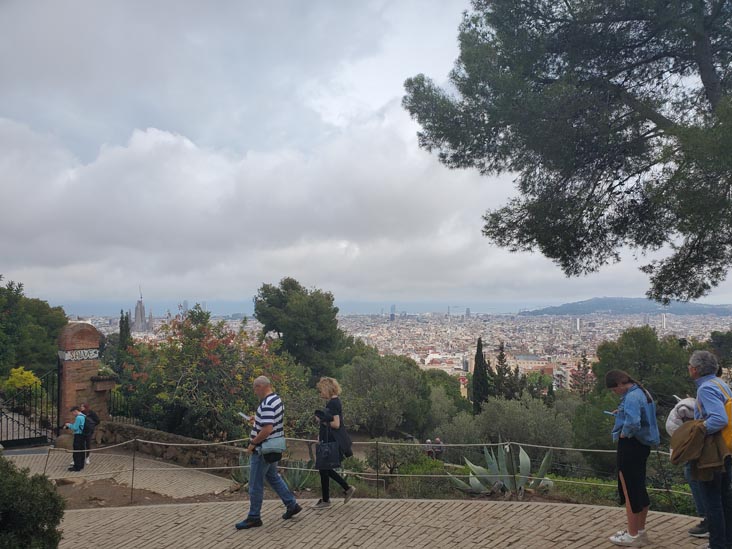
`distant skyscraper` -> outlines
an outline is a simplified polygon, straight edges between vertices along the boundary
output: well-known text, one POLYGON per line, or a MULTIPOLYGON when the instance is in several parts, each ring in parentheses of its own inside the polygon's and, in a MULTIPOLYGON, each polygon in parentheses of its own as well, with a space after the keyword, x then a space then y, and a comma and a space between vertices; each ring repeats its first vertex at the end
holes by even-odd
POLYGON ((188 312, 189 308, 188 301, 186 300, 184 300, 182 306, 182 311, 184 315, 188 312))
POLYGON ((144 332, 146 327, 145 307, 141 296, 141 299, 137 301, 135 308, 133 323, 131 327, 132 331, 140 332, 144 332))
POLYGON ((471 314, 471 312, 470 308, 466 308, 465 312, 465 316, 466 318, 470 318, 471 314))
POLYGON ((666 330, 667 328, 667 318, 666 313, 663 313, 662 316, 662 326, 663 330, 666 330))
POLYGON ((147 332, 152 330, 152 311, 150 314, 149 323, 146 316, 141 289, 140 292, 140 299, 136 302, 135 312, 131 329, 131 331, 138 332, 147 332))
POLYGON ((392 304, 390 310, 390 321, 394 321, 395 320, 396 312, 396 308, 395 304, 392 304))

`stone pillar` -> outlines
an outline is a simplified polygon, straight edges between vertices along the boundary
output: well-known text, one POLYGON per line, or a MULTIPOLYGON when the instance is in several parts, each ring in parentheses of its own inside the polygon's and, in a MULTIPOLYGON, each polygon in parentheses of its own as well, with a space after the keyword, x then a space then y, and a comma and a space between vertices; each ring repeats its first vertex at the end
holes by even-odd
POLYGON ((106 393, 97 393, 94 389, 93 377, 97 376, 100 365, 99 352, 101 334, 93 325, 83 322, 70 322, 61 332, 58 339, 60 366, 59 374, 60 398, 60 415, 62 424, 73 421, 73 415, 68 411, 72 406, 87 402, 93 410, 99 414, 100 418, 108 417, 106 393))

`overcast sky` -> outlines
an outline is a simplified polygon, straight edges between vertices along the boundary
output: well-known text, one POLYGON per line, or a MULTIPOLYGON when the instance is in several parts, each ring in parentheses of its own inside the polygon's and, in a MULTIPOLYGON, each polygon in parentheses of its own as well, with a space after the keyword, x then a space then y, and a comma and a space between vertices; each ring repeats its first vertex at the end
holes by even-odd
MULTIPOLYGON (((648 282, 632 258, 587 278, 566 279, 557 267, 539 255, 507 253, 481 236, 482 213, 503 204, 514 192, 511 177, 486 178, 470 171, 449 171, 416 145, 417 127, 400 106, 404 79, 421 72, 443 83, 457 55, 457 28, 468 0, 250 1, 49 1, 6 0, 0 3, 0 178, 0 275, 24 283, 27 295, 61 305, 82 300, 135 300, 140 284, 147 300, 250 300, 258 287, 290 275, 305 285, 332 291, 338 301, 416 302, 570 301, 597 296, 643 296, 648 282)), ((732 283, 714 292, 709 302, 732 302, 732 283)))

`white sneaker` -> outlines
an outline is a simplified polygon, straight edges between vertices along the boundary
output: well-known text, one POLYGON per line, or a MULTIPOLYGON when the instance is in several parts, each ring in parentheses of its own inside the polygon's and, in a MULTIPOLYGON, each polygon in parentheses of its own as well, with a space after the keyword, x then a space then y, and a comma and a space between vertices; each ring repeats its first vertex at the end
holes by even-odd
MULTIPOLYGON (((642 540, 644 544, 650 544, 650 541, 648 537, 647 532, 646 530, 639 530, 638 533, 638 537, 642 540)), ((617 532, 616 532, 615 536, 621 536, 627 532, 626 528, 617 532)))
POLYGON ((88 466, 90 463, 90 458, 86 458, 85 462, 88 466))
POLYGON ((634 536, 630 535, 626 530, 623 530, 618 532, 609 538, 609 541, 614 544, 619 546, 634 547, 642 547, 649 543, 645 538, 645 532, 634 536))
POLYGON ((325 509, 330 507, 331 505, 332 504, 328 501, 329 502, 324 501, 320 498, 317 503, 313 505, 314 510, 315 509, 325 509))

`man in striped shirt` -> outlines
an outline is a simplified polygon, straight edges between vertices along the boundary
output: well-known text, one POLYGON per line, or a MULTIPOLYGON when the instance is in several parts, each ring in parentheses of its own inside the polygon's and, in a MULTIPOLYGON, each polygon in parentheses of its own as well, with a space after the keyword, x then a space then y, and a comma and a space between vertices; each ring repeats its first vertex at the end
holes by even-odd
POLYGON ((250 509, 247 518, 234 526, 239 530, 262 526, 261 515, 265 478, 287 508, 282 519, 289 519, 301 511, 301 507, 290 490, 277 471, 277 462, 268 463, 261 453, 260 445, 269 438, 284 437, 283 423, 284 413, 284 406, 279 396, 273 392, 270 380, 263 375, 254 380, 253 385, 254 392, 260 400, 254 419, 254 424, 250 434, 250 441, 246 451, 251 454, 250 463, 249 488, 250 509))

